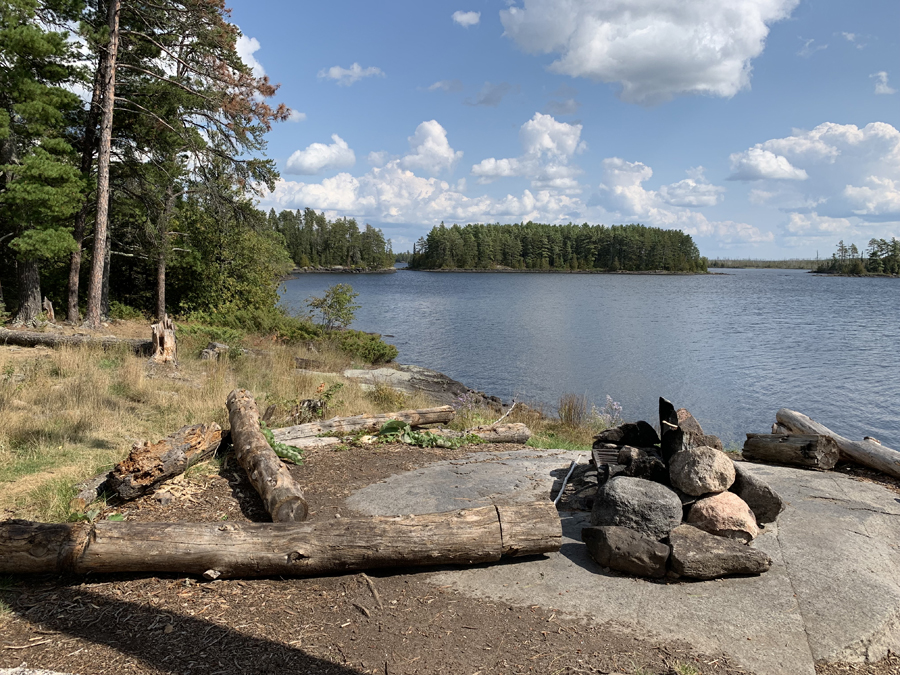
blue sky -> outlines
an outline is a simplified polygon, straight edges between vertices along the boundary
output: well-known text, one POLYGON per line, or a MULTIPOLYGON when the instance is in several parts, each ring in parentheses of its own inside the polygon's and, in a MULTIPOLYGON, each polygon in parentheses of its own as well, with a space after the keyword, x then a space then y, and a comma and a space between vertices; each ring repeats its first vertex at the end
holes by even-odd
POLYGON ((716 257, 828 257, 839 239, 865 246, 870 238, 900 236, 900 3, 890 0, 850 3, 834 0, 474 0, 467 2, 234 0, 232 18, 244 34, 239 46, 243 59, 281 85, 276 99, 292 108, 294 120, 277 125, 269 137, 268 155, 276 160, 282 179, 260 202, 263 208, 312 208, 379 226, 401 252, 435 225, 473 222, 640 223, 690 232, 704 255, 716 257))

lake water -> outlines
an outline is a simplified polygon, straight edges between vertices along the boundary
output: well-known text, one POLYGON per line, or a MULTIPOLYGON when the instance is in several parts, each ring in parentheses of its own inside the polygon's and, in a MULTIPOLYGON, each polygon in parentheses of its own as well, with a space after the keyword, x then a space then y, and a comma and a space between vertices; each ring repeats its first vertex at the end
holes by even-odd
POLYGON ((871 435, 891 447, 900 448, 900 285, 897 279, 824 277, 793 270, 734 270, 722 275, 682 276, 451 273, 399 272, 387 275, 306 274, 286 282, 283 297, 287 306, 302 310, 305 299, 337 283, 350 283, 360 295, 355 328, 387 334, 400 351, 399 361, 438 370, 472 387, 503 398, 542 402, 555 411, 556 401, 565 393, 585 394, 601 408, 607 394, 622 404, 626 420, 646 419, 655 425, 659 395, 693 412, 708 433, 718 434, 727 443, 742 443, 745 432, 768 432, 780 406, 798 410, 851 439, 871 435))

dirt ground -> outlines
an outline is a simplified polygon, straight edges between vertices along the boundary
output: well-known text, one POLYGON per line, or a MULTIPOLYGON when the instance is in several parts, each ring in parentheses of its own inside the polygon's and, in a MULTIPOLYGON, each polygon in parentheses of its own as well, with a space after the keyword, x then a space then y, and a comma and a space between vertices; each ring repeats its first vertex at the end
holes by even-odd
MULTIPOLYGON (((266 674, 493 675, 512 673, 621 673, 629 675, 745 674, 724 656, 699 654, 687 645, 647 639, 627 627, 591 626, 559 616, 552 606, 516 606, 470 598, 431 582, 433 569, 394 569, 318 578, 204 581, 189 577, 116 575, 92 578, 20 577, 0 586, 0 598, 12 611, 0 613, 0 668, 26 665, 82 675, 118 673, 169 674, 266 674)), ((380 446, 306 452, 306 463, 291 470, 307 491, 311 520, 350 516, 342 500, 358 488, 433 461, 463 456, 484 446, 456 450, 380 446)), ((97 517, 119 512, 129 521, 268 521, 257 494, 232 458, 220 467, 215 465, 164 485, 158 492, 131 503, 111 507, 97 517)), ((835 664, 818 668, 820 675, 851 673, 900 674, 900 659, 892 655, 877 665, 835 664)), ((491 446, 490 450, 514 449, 518 446, 491 446)))

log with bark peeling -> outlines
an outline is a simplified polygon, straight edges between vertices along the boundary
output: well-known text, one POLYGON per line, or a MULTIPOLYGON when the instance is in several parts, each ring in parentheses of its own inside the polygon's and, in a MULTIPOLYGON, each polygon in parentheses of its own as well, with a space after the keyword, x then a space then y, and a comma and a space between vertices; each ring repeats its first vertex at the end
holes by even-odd
POLYGON ((870 440, 854 441, 837 434, 821 424, 798 412, 783 408, 776 413, 777 423, 788 429, 792 434, 818 434, 828 436, 833 439, 841 453, 848 459, 854 462, 874 469, 891 476, 900 478, 900 452, 892 449, 870 440))
POLYGON ((401 411, 383 414, 366 414, 348 417, 337 417, 327 420, 272 430, 275 440, 293 446, 292 440, 315 437, 323 433, 348 434, 363 431, 377 431, 388 421, 399 420, 414 426, 420 426, 428 424, 446 424, 453 420, 455 412, 451 405, 432 408, 401 411))
POLYGON ((308 507, 300 486, 295 482, 286 466, 276 454, 260 431, 259 412, 253 397, 245 389, 233 390, 228 396, 226 404, 228 409, 231 428, 231 438, 236 459, 246 472, 251 483, 260 495, 273 522, 289 522, 306 520, 308 507))
POLYGON ((471 434, 477 436, 487 443, 501 443, 524 444, 529 440, 531 434, 527 426, 522 423, 508 423, 506 424, 498 424, 478 426, 462 431, 457 431, 446 429, 433 429, 432 431, 438 435, 457 438, 471 434))
POLYGON ((745 459, 827 470, 833 469, 839 459, 838 447, 832 439, 827 436, 815 434, 758 434, 748 433, 742 452, 745 459))
POLYGON ((137 498, 150 491, 161 482, 185 472, 190 466, 213 456, 218 448, 223 438, 223 431, 218 424, 213 423, 208 425, 202 424, 185 426, 167 437, 155 443, 144 442, 134 444, 128 457, 114 468, 106 481, 105 488, 126 500, 137 498))
POLYGON ((147 523, 117 522, 50 524, 15 521, 0 522, 0 573, 171 573, 204 575, 211 578, 282 576, 307 576, 375 568, 496 562, 504 556, 526 556, 558 551, 561 544, 561 524, 555 506, 548 501, 499 507, 491 506, 443 513, 389 517, 362 517, 326 520, 314 523, 147 523))
POLYGON ((126 347, 137 355, 148 355, 153 353, 153 344, 151 340, 130 339, 111 337, 95 337, 87 335, 64 335, 53 333, 43 333, 31 331, 11 330, 0 328, 0 344, 5 344, 26 347, 46 346, 52 348, 58 348, 64 346, 98 346, 106 349, 122 347, 126 347))

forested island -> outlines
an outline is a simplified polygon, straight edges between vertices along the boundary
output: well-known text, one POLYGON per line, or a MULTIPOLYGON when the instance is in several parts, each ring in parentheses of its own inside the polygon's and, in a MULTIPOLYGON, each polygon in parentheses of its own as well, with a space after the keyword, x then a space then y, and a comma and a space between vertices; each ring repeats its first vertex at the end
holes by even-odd
POLYGON ((282 235, 289 255, 297 267, 339 266, 373 270, 393 267, 395 259, 390 240, 385 239, 381 230, 366 224, 361 231, 356 220, 351 218, 341 218, 330 221, 323 214, 307 208, 303 212, 284 210, 277 214, 274 209, 269 212, 268 221, 271 229, 282 235))
POLYGON ((836 246, 836 250, 830 259, 821 262, 815 269, 816 273, 846 275, 888 275, 893 276, 900 275, 900 240, 893 236, 891 240, 870 238, 867 248, 861 251, 855 244, 846 245, 842 239, 836 246))
POLYGON ((692 238, 684 232, 634 224, 609 226, 584 224, 552 225, 529 222, 521 224, 474 224, 446 227, 443 223, 418 240, 409 261, 409 268, 419 270, 464 269, 473 270, 606 271, 658 271, 692 273, 707 271, 707 260, 701 256, 692 238))

